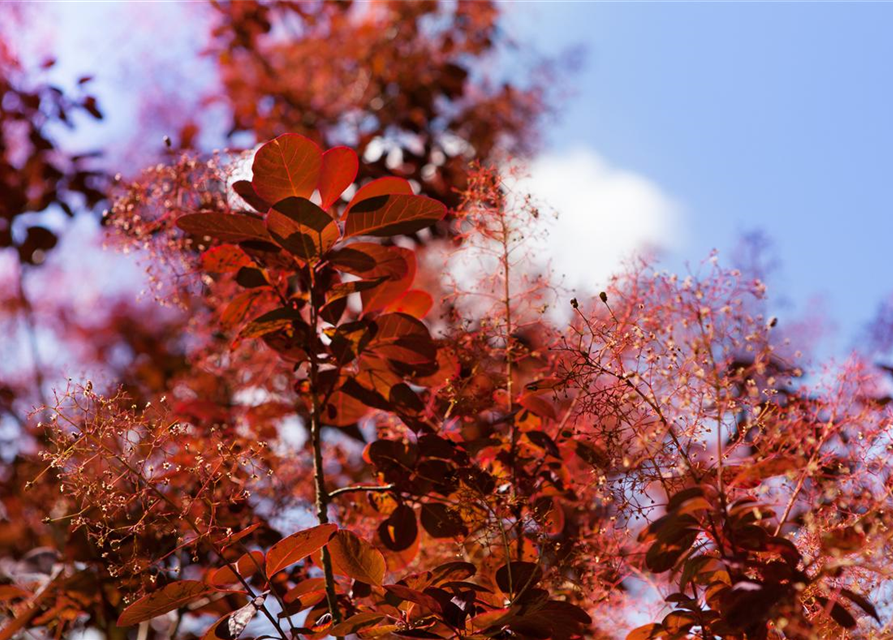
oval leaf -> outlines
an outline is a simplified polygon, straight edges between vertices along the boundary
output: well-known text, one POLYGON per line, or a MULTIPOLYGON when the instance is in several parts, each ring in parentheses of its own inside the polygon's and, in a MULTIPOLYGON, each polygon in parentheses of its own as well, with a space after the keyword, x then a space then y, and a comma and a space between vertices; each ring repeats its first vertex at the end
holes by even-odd
POLYGON ((343 218, 345 218, 353 206, 358 203, 371 198, 386 195, 412 195, 413 191, 409 182, 402 178, 392 176, 388 176, 371 181, 359 188, 352 198, 345 210, 343 218))
POLYGON ((421 319, 426 316, 433 306, 433 299, 431 295, 426 292, 419 290, 409 290, 401 297, 387 306, 385 311, 403 313, 421 319))
POLYGON ((460 516, 443 504, 437 503, 427 503, 422 506, 420 516, 421 524, 429 535, 435 538, 453 538, 467 535, 468 531, 460 516))
POLYGON ((444 217, 447 208, 441 203, 426 196, 402 195, 379 196, 362 201, 352 206, 347 215, 345 230, 345 237, 365 235, 384 237, 402 234, 411 234, 431 225, 444 217))
POLYGON ((318 186, 321 199, 321 205, 323 209, 328 209, 341 195, 347 187, 351 185, 356 177, 358 169, 358 161, 357 154, 350 148, 342 146, 327 150, 322 157, 322 163, 318 186))
POLYGON ((234 583, 239 582, 239 576, 246 579, 251 577, 264 566, 264 556, 262 552, 256 550, 244 554, 233 564, 238 572, 238 577, 229 566, 225 566, 210 572, 208 576, 208 582, 214 586, 223 586, 234 583))
POLYGON ((124 610, 117 621, 117 626, 122 627, 133 625, 177 609, 214 591, 201 581, 184 580, 171 583, 162 588, 139 599, 124 610))
POLYGON ((268 231, 277 244, 293 255, 304 260, 313 259, 327 252, 339 238, 340 232, 334 220, 320 208, 305 198, 295 197, 288 197, 276 204, 267 215, 266 224, 268 231))
POLYGON ((369 543, 350 531, 341 529, 337 532, 327 545, 331 558, 334 572, 368 584, 380 586, 386 572, 386 565, 384 557, 381 552, 369 543))
POLYGON ((333 524, 323 524, 291 535, 275 544, 267 553, 266 560, 266 576, 271 579, 276 573, 291 564, 298 562, 323 547, 332 538, 338 527, 333 524))
POLYGON ((344 637, 350 635, 355 634, 362 629, 373 625, 385 618, 385 614, 373 612, 362 612, 353 615, 331 629, 328 633, 329 636, 338 637, 344 637))
POLYGON ((252 241, 258 241, 272 243, 272 239, 267 231, 263 221, 259 218, 240 214, 228 214, 212 212, 182 215, 177 221, 177 226, 190 235, 211 237, 226 243, 236 243, 252 241))
POLYGON ((257 195, 264 200, 274 204, 290 196, 307 197, 311 196, 319 179, 322 166, 322 153, 319 147, 308 138, 297 134, 284 134, 265 144, 257 151, 252 165, 253 177, 252 184, 257 195))

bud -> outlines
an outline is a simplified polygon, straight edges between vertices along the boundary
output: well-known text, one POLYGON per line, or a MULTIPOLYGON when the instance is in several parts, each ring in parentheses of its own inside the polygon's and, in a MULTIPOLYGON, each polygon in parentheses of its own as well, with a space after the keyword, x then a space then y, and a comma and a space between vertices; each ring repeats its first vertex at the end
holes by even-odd
POLYGON ((607 295, 605 291, 603 291, 599 293, 599 297, 603 303, 607 304, 607 295))

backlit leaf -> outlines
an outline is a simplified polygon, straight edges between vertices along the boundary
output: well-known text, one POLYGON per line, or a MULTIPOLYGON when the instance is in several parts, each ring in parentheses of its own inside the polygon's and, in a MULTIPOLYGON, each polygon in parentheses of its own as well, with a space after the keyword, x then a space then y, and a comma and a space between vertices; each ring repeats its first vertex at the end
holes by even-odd
POLYGON ((277 244, 293 255, 303 260, 312 260, 326 253, 341 236, 337 225, 328 214, 307 199, 298 197, 288 197, 276 203, 267 215, 266 225, 270 235, 277 244))
POLYGON ((331 628, 328 632, 328 636, 339 637, 344 637, 350 635, 355 634, 362 629, 374 625, 386 617, 384 614, 375 612, 362 612, 357 613, 331 628))
POLYGON ((371 181, 360 187, 351 199, 343 214, 345 218, 353 206, 357 203, 375 197, 386 195, 412 195, 413 191, 409 182, 402 178, 392 176, 388 176, 371 181))
POLYGON ((435 613, 440 613, 442 608, 437 600, 431 596, 427 594, 408 587, 404 585, 396 584, 392 585, 385 585, 385 590, 389 593, 394 595, 400 600, 412 602, 421 606, 435 613))
MULTIPOLYGON (((857 626, 857 621, 847 609, 835 601, 831 604, 829 613, 833 620, 843 627, 849 629, 857 626)), ((823 608, 828 609, 829 600, 824 597, 816 596, 816 600, 823 608)))
POLYGON ((264 597, 258 597, 253 601, 237 610, 221 618, 203 635, 202 640, 236 640, 243 633, 249 622, 256 616, 264 597))
POLYGON ((287 307, 282 307, 266 313, 250 322, 242 331, 239 337, 243 339, 247 339, 259 337, 284 329, 291 328, 297 326, 303 329, 306 325, 299 311, 295 309, 287 307))
POLYGON ((380 586, 386 572, 386 565, 384 557, 381 552, 368 542, 364 540, 351 531, 340 529, 326 546, 329 551, 335 573, 372 585, 380 586))
POLYGON ((251 266, 254 261, 243 250, 236 246, 230 245, 221 245, 209 249, 202 253, 201 257, 202 269, 207 272, 214 273, 227 273, 237 271, 241 268, 251 266))
POLYGON ((626 636, 626 640, 657 640, 670 637, 667 631, 660 623, 652 623, 637 628, 633 630, 626 636))
MULTIPOLYGON (((245 579, 249 578, 264 568, 264 553, 255 550, 245 554, 238 559, 234 564, 239 576, 245 579)), ((229 566, 225 566, 211 572, 208 577, 209 584, 216 586, 222 586, 235 583, 239 581, 238 577, 229 566)))
POLYGON ((291 535, 278 542, 269 549, 266 556, 266 574, 269 579, 282 569, 307 557, 327 544, 337 530, 337 526, 332 524, 323 524, 291 535))
POLYGON ((383 237, 414 233, 442 219, 446 212, 446 207, 440 202, 423 196, 407 195, 390 195, 374 197, 357 203, 351 207, 347 215, 345 230, 345 237, 365 235, 383 237))
POLYGON ((341 195, 344 191, 355 180, 358 169, 358 161, 356 153, 350 148, 341 146, 327 150, 322 157, 322 163, 318 186, 323 209, 328 209, 341 195))
POLYGON ((803 459, 797 456, 789 455, 781 455, 768 458, 742 466, 743 468, 729 481, 729 486, 744 488, 751 488, 759 485, 762 480, 783 474, 793 470, 802 468, 804 463, 803 459))
POLYGON ((291 196, 309 198, 315 189, 319 179, 322 166, 322 151, 312 140, 297 134, 284 134, 265 144, 256 152, 252 167, 253 176, 252 184, 257 195, 264 200, 273 204, 291 196))
POLYGON ((403 313, 421 319, 425 317, 431 309, 433 305, 433 299, 431 295, 426 292, 419 290, 409 290, 402 296, 388 305, 384 310, 388 312, 396 312, 403 313))
POLYGON ((361 297, 364 314, 379 310, 404 295, 411 285, 416 273, 416 261, 415 252, 402 247, 384 247, 386 251, 385 255, 379 255, 376 267, 363 275, 364 278, 381 277, 385 279, 383 283, 377 287, 364 292, 361 297))

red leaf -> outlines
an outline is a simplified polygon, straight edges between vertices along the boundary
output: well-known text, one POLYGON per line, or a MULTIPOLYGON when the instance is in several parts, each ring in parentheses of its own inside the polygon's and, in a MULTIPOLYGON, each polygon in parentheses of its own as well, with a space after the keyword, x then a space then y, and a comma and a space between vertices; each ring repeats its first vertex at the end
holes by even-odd
POLYGON ((385 589, 399 599, 415 603, 435 613, 442 613, 442 608, 440 603, 431 596, 427 594, 400 584, 385 585, 385 589))
POLYGON ((333 265, 342 271, 368 279, 375 277, 388 277, 387 281, 380 286, 365 293, 362 297, 364 311, 368 312, 380 309, 396 299, 408 289, 415 275, 415 256, 412 251, 398 247, 388 247, 366 242, 358 242, 350 245, 333 253, 330 260, 333 265))
POLYGON ((269 290, 257 289, 249 289, 238 294, 231 299, 225 308, 221 315, 220 322, 223 329, 232 329, 241 324, 259 298, 267 294, 269 290))
POLYGON ((288 197, 273 206, 266 217, 266 227, 275 242, 291 254, 303 260, 311 260, 325 254, 341 236, 337 225, 332 218, 316 205, 304 198, 288 197))
POLYGON ((542 571, 537 564, 528 562, 510 562, 500 567, 495 574, 496 583, 502 592, 508 594, 518 594, 536 585, 543 577, 542 571))
POLYGON ((363 628, 368 627, 376 623, 385 618, 385 614, 367 611, 356 614, 348 618, 328 631, 328 635, 339 638, 354 634, 363 628))
POLYGON ((403 551, 411 547, 418 537, 418 529, 415 511, 407 505, 399 505, 389 517, 381 523, 378 529, 379 538, 387 549, 396 552, 403 551))
POLYGON ((342 218, 346 218, 351 208, 357 203, 375 197, 386 195, 412 195, 413 191, 409 182, 402 178, 389 176, 374 180, 360 187, 355 194, 346 208, 342 218))
POLYGON ((358 169, 358 161, 356 153, 350 148, 341 146, 327 150, 322 157, 322 164, 318 187, 321 199, 321 207, 327 210, 341 195, 344 191, 355 180, 358 169))
MULTIPOLYGON (((205 633, 202 637, 202 640, 236 640, 242 633, 248 624, 255 616, 259 610, 259 606, 254 601, 237 610, 225 615, 213 624, 205 633)), ((257 599, 262 601, 262 598, 257 599)))
POLYGON ((377 332, 368 346, 368 350, 374 350, 376 354, 382 357, 408 364, 419 365, 433 362, 436 358, 436 348, 425 325, 418 320, 405 314, 394 313, 380 315, 375 321, 377 332))
POLYGON ((403 313, 421 319, 425 317, 431 309, 433 305, 433 299, 431 295, 421 290, 409 290, 401 297, 388 305, 384 310, 388 312, 396 312, 403 313))
POLYGON ((759 485, 761 481, 771 477, 777 476, 802 467, 804 462, 801 457, 789 455, 781 455, 746 465, 740 465, 744 468, 734 476, 729 483, 730 486, 742 488, 752 488, 759 485))
POLYGON ((626 636, 626 640, 656 640, 660 638, 665 638, 669 637, 667 630, 659 623, 652 623, 634 629, 626 636))
POLYGON ((246 180, 240 180, 233 183, 232 187, 236 194, 240 196, 246 203, 259 212, 266 212, 271 205, 257 195, 251 182, 246 180))
POLYGON ((351 207, 347 215, 345 230, 345 237, 365 235, 385 237, 416 232, 443 218, 446 212, 446 206, 435 200, 423 196, 407 195, 389 195, 371 198, 357 203, 351 207))
POLYGON ((331 558, 334 572, 368 584, 380 586, 387 570, 385 559, 381 552, 369 543, 350 531, 342 529, 337 532, 327 545, 331 558))
MULTIPOLYGON (((264 564, 264 554, 259 551, 253 551, 243 555, 233 564, 241 577, 247 579, 263 568, 264 564)), ((214 586, 223 586, 234 583, 239 581, 238 577, 229 566, 224 566, 209 573, 207 582, 214 586)))
POLYGON ((117 626, 122 627, 136 624, 177 609, 190 603, 215 590, 208 587, 205 583, 199 581, 186 580, 171 583, 162 588, 139 599, 124 610, 117 621, 117 626))
POLYGON ((257 195, 264 200, 273 204, 291 196, 310 198, 320 178, 322 163, 322 151, 312 140, 297 134, 284 134, 265 144, 257 151, 252 165, 253 177, 252 184, 257 195))
POLYGON ((177 221, 177 226, 190 235, 211 237, 226 243, 237 243, 249 241, 259 241, 271 243, 272 239, 267 231, 263 221, 259 218, 252 216, 240 214, 228 214, 211 212, 182 215, 177 221))
POLYGON ((332 524, 324 524, 292 534, 271 547, 266 556, 266 576, 271 579, 276 573, 291 564, 298 562, 324 546, 332 538, 338 527, 332 524))
POLYGON ((518 404, 538 416, 547 418, 556 419, 556 414, 555 409, 552 403, 541 395, 537 393, 528 392, 521 395, 518 399, 518 404))
POLYGON ((325 578, 310 578, 299 583, 293 588, 288 591, 283 597, 283 601, 288 605, 299 600, 304 607, 312 606, 320 601, 325 593, 325 578), (322 596, 317 598, 317 594, 322 596))
POLYGON ((420 517, 421 524, 432 538, 453 538, 462 537, 468 534, 468 530, 461 518, 457 513, 441 503, 427 503, 422 506, 420 517))
POLYGON ((242 530, 234 533, 217 542, 222 548, 226 548, 238 541, 246 537, 262 526, 262 523, 255 523, 242 530))
POLYGON ((240 270, 240 268, 249 266, 253 264, 253 260, 243 251, 238 247, 230 245, 223 245, 210 248, 201 254, 202 269, 207 272, 216 273, 227 273, 240 270))
POLYGON ((357 422, 369 412, 370 408, 365 403, 350 395, 341 390, 336 390, 330 397, 323 414, 322 418, 324 424, 339 427, 345 427, 353 424, 357 422))
POLYGON ((380 310, 403 295, 411 285, 416 271, 416 263, 415 254, 412 250, 400 247, 382 247, 385 251, 375 268, 365 274, 364 277, 384 277, 388 279, 377 287, 363 292, 361 296, 364 313, 380 310))

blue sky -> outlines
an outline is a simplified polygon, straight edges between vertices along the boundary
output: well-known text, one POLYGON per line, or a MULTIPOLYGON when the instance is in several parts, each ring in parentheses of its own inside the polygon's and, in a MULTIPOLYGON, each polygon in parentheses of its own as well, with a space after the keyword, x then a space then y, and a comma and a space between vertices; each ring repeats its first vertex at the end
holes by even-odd
MULTIPOLYGON (((559 122, 546 128, 546 152, 533 163, 533 188, 562 214, 552 236, 552 255, 571 284, 596 288, 619 258, 642 244, 663 246, 666 267, 682 271, 688 261, 695 265, 716 248, 727 258, 744 233, 760 229, 771 239, 780 267, 770 280, 770 292, 781 320, 803 312, 815 298, 837 330, 821 351, 840 355, 853 344, 883 298, 893 293, 888 244, 893 238, 891 209, 893 129, 893 88, 888 78, 893 52, 893 3, 664 2, 660 3, 527 2, 504 5, 508 30, 523 47, 507 64, 526 64, 528 46, 552 56, 579 45, 585 49, 584 65, 565 79, 574 96, 558 105, 559 122)), ((89 142, 106 146, 135 122, 140 68, 148 56, 169 72, 167 92, 196 74, 197 66, 182 66, 200 46, 187 18, 197 5, 63 3, 54 5, 31 37, 61 51, 68 75, 93 70, 112 122, 86 134, 89 142)))
POLYGON ((643 176, 677 204, 676 233, 666 263, 676 269, 705 257, 715 247, 727 256, 743 232, 760 229, 771 238, 781 267, 770 283, 785 314, 804 309, 811 298, 820 296, 829 319, 839 327, 831 346, 836 353, 851 345, 882 299, 893 291, 893 270, 889 267, 893 229, 891 210, 893 130, 893 86, 888 79, 893 52, 893 3, 597 3, 546 2, 520 5, 511 23, 520 40, 533 39, 542 52, 554 54, 575 43, 586 45, 586 64, 570 82, 577 95, 564 106, 560 124, 547 132, 553 155, 588 149, 612 166, 643 176))

